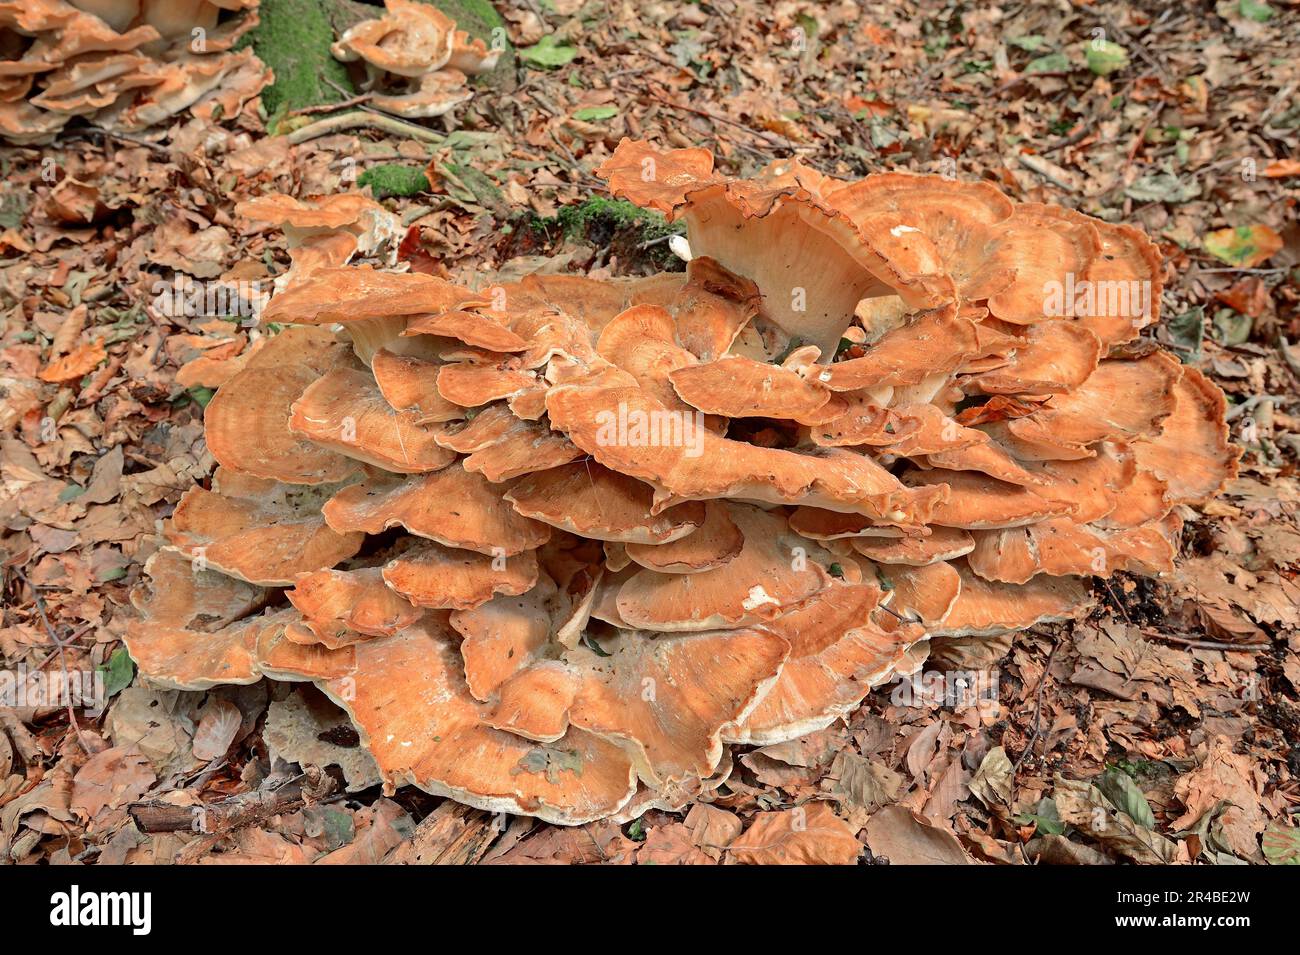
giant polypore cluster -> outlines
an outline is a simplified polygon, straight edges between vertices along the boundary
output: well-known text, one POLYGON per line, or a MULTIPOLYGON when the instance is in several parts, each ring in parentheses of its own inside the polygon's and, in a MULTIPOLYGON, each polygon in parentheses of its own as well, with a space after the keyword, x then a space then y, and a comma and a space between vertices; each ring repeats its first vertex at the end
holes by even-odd
POLYGON ((685 222, 691 255, 685 272, 606 280, 555 274, 466 288, 430 275, 343 264, 382 227, 382 210, 353 195, 307 204, 272 196, 242 210, 283 224, 295 247, 293 272, 261 317, 280 327, 206 407, 207 445, 219 465, 209 485, 188 490, 165 526, 165 545, 148 563, 127 645, 145 676, 164 685, 191 689, 263 679, 311 681, 345 709, 389 787, 408 784, 479 807, 572 824, 705 798, 728 778, 732 744, 768 744, 803 736, 849 714, 875 685, 921 668, 927 656, 998 643, 1017 630, 1086 613, 1092 578, 1172 569, 1183 505, 1211 497, 1236 468, 1219 389, 1139 334, 1159 316, 1161 258, 1142 232, 1052 206, 1014 203, 990 184, 893 173, 839 182, 795 161, 777 161, 746 181, 714 174, 711 154, 624 141, 600 170, 613 194, 685 222))

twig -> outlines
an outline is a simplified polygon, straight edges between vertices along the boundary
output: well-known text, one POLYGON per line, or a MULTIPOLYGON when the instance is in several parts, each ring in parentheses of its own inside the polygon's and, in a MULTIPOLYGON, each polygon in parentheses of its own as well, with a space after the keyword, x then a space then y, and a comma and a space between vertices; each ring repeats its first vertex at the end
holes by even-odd
POLYGON ((84 131, 130 144, 144 147, 164 155, 168 153, 167 148, 158 143, 152 142, 139 137, 135 137, 128 134, 113 132, 98 126, 90 125, 84 131))
POLYGON ((374 97, 374 92, 367 92, 339 102, 309 106, 292 111, 287 115, 291 116, 308 115, 338 111, 360 105, 370 101, 374 97))
POLYGON ((1292 373, 1300 380, 1300 358, 1297 358, 1291 351, 1291 344, 1285 336, 1279 333, 1278 340, 1278 348, 1282 358, 1292 373))
POLYGON ((1066 192, 1077 192, 1078 188, 1061 178, 1050 166, 1046 161, 1036 156, 1021 153, 1016 158, 1022 165, 1066 192))
MULTIPOLYGON (((19 567, 13 567, 14 572, 32 592, 39 615, 47 634, 56 645, 65 688, 72 685, 66 659, 66 645, 64 640, 60 638, 48 619, 43 598, 19 567)), ((93 755, 94 751, 87 743, 74 711, 70 693, 65 698, 66 713, 79 743, 87 755, 93 755)))
POLYGON ((1237 652, 1257 652, 1268 648, 1270 644, 1266 642, 1247 644, 1236 644, 1218 641, 1199 640, 1170 634, 1154 633, 1148 634, 1144 632, 1143 637, 1174 643, 1193 649, 1201 649, 1237 652))
POLYGON ((371 128, 397 136, 404 136, 431 143, 441 143, 446 138, 435 131, 379 113, 365 110, 357 110, 326 118, 299 128, 288 134, 286 138, 291 145, 297 145, 322 136, 357 128, 371 128))
POLYGON ((1033 732, 1025 748, 1012 766, 1011 777, 1013 788, 1015 783, 1015 777, 1019 768, 1032 751, 1041 734, 1041 712, 1044 689, 1050 674, 1050 669, 1056 652, 1060 644, 1059 638, 1054 640, 1036 690, 1036 699, 1033 723, 1033 732))

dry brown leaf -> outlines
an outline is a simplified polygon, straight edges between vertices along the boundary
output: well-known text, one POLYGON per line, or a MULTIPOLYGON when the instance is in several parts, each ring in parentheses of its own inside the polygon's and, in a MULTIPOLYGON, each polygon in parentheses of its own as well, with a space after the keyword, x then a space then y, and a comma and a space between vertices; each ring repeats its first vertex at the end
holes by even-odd
POLYGON ((814 803, 782 811, 758 813, 750 827, 728 847, 732 860, 740 864, 777 865, 853 865, 863 849, 850 826, 837 816, 827 803, 814 803))

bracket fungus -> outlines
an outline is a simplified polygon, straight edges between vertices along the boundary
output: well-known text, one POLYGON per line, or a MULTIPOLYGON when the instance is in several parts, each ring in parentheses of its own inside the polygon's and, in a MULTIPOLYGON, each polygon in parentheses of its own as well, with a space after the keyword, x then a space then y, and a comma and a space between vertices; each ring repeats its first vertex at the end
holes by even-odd
POLYGON ((468 78, 492 71, 501 55, 501 48, 490 48, 480 39, 471 38, 467 32, 457 29, 456 23, 434 6, 414 0, 385 0, 385 15, 362 21, 346 30, 330 50, 340 62, 361 64, 373 96, 370 103, 377 109, 406 118, 439 117, 472 98, 474 92, 468 85, 468 78))
POLYGON ((70 120, 80 117, 110 132, 134 132, 156 125, 185 110, 208 115, 232 116, 271 82, 273 76, 249 49, 234 50, 237 40, 258 24, 258 0, 26 0, 0 3, 0 125, 0 137, 19 145, 49 143, 70 120))
MULTIPOLYGON (((786 742, 848 716, 872 689, 960 646, 1003 652, 1016 630, 1080 617, 1091 605, 1091 578, 1172 569, 1184 505, 1207 500, 1236 472, 1219 390, 1139 335, 1160 301, 1160 257, 1142 233, 1061 209, 1014 203, 990 185, 891 173, 843 183, 789 160, 745 181, 717 175, 708 153, 624 141, 600 170, 615 194, 686 221, 693 256, 685 274, 614 280, 538 275, 477 290, 416 273, 335 264, 301 272, 270 301, 263 318, 285 326, 223 384, 206 410, 207 440, 220 468, 210 487, 190 490, 164 529, 164 549, 149 562, 127 641, 144 674, 177 688, 272 679, 310 681, 347 711, 387 788, 408 784, 476 806, 573 824, 706 798, 731 771, 730 746, 786 742), (1062 304, 1060 289, 1086 290, 1062 304)), ((362 25, 344 45, 391 72, 410 58, 456 62, 452 27, 431 21, 424 34, 362 25)), ((257 206, 305 240, 356 220, 357 209, 266 197, 257 206)), ((408 17, 410 4, 389 0, 389 18, 408 17)))

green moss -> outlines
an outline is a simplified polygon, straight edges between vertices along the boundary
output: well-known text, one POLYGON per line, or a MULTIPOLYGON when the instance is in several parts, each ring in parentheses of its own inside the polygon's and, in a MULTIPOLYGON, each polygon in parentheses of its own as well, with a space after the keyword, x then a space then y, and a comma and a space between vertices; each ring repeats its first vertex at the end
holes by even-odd
POLYGON ((376 198, 385 198, 393 196, 407 197, 429 191, 430 185, 423 169, 397 164, 385 164, 369 168, 358 177, 356 184, 360 187, 370 186, 376 198))
POLYGON ((334 27, 324 5, 316 0, 262 0, 259 9, 260 24, 240 42, 244 45, 251 44, 258 57, 274 71, 275 83, 262 93, 264 107, 274 121, 290 111, 309 106, 341 101, 355 91, 346 68, 331 55, 329 48, 335 37, 334 27), (331 82, 347 92, 343 93, 331 86, 331 82))
MULTIPOLYGON (((641 233, 642 241, 651 241, 682 232, 682 227, 668 223, 662 214, 640 208, 625 200, 612 199, 601 196, 593 196, 579 205, 562 208, 554 220, 566 236, 572 238, 582 238, 593 230, 602 228, 617 231, 635 229, 641 233)), ((541 220, 543 227, 548 223, 541 220)))

